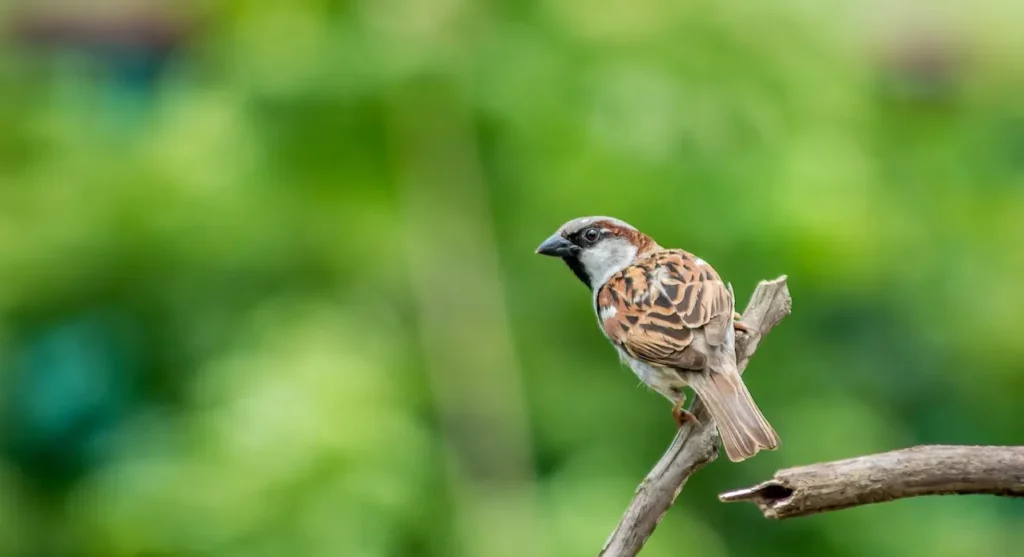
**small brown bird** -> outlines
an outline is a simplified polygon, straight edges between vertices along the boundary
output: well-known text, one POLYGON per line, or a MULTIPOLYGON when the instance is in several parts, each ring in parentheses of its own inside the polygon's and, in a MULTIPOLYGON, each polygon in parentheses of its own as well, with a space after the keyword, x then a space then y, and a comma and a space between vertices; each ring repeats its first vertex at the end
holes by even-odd
POLYGON ((733 291, 705 261, 683 250, 662 248, 654 240, 623 221, 609 217, 593 216, 570 220, 536 249, 537 253, 562 258, 577 277, 591 289, 600 327, 625 361, 642 382, 674 403, 673 414, 678 424, 695 417, 682 407, 686 399, 683 388, 689 385, 707 406, 718 427, 725 451, 730 460, 738 462, 755 455, 761 449, 773 450, 780 444, 779 437, 755 404, 736 367, 734 346, 735 328, 744 329, 743 325, 735 320, 733 291))

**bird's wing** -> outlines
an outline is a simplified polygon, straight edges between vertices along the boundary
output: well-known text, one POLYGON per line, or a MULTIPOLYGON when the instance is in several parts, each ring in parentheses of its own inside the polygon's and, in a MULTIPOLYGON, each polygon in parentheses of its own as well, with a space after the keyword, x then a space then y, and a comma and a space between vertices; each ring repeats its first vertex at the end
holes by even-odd
POLYGON ((731 291, 709 264, 683 250, 663 250, 654 253, 613 276, 599 291, 596 302, 599 318, 606 335, 633 357, 650 363, 684 369, 699 369, 704 367, 708 356, 691 347, 695 330, 702 329, 708 345, 717 346, 726 341, 733 321, 733 300, 731 291))

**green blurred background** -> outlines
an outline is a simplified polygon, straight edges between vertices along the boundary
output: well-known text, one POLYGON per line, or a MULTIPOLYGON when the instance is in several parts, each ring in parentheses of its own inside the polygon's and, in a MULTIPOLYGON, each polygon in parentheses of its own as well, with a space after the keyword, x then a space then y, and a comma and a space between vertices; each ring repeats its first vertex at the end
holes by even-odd
POLYGON ((0 557, 342 556, 563 557, 595 555, 674 431, 667 401, 640 386, 599 333, 585 289, 560 262, 535 256, 533 248, 564 221, 590 213, 620 216, 667 245, 697 252, 733 283, 742 306, 759 279, 789 274, 795 313, 770 336, 749 368, 748 385, 783 439, 782 449, 737 465, 721 459, 694 478, 648 544, 643 556, 1012 556, 1024 545, 1024 504, 985 497, 916 499, 779 523, 765 521, 753 506, 719 504, 716 493, 766 478, 777 468, 926 443, 1021 444, 1024 433, 1021 321, 1024 287, 1024 3, 990 0, 946 4, 904 0, 609 0, 304 0, 204 2, 2 0, 0 18, 0 557))

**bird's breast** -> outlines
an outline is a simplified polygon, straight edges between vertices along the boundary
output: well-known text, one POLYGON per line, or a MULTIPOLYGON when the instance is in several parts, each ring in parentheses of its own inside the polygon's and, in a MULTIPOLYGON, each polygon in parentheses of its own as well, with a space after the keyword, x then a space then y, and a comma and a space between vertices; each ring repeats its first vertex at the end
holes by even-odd
POLYGON ((673 388, 685 386, 685 382, 675 370, 668 368, 651 364, 633 357, 621 347, 617 346, 620 357, 645 385, 668 398, 673 399, 673 388))

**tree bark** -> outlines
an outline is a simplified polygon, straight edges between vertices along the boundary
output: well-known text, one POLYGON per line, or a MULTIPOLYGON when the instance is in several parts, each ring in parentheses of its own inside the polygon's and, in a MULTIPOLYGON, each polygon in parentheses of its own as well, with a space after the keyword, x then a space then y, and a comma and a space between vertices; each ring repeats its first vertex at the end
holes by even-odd
POLYGON ((749 501, 757 505, 767 519, 785 519, 922 495, 962 494, 985 494, 1024 497, 1024 447, 930 445, 780 470, 769 480, 752 487, 722 494, 718 497, 724 502, 749 501))

